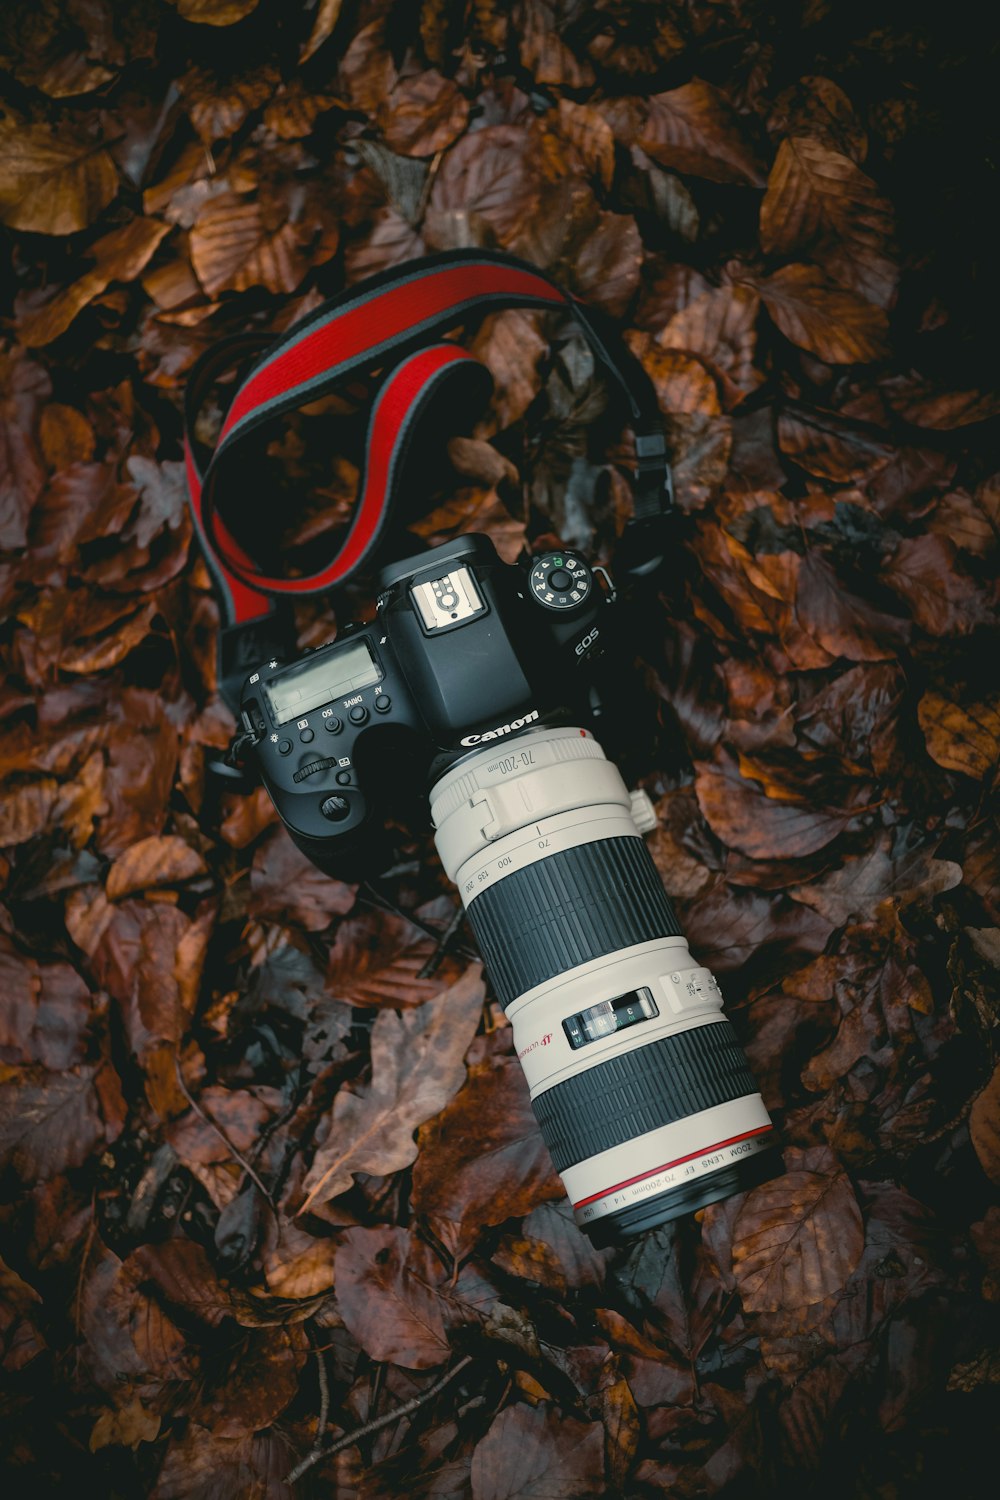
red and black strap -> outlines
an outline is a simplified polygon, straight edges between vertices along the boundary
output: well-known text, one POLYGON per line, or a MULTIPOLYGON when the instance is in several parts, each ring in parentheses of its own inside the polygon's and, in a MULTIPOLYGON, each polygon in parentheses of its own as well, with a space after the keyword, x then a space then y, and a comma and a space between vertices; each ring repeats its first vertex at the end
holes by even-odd
POLYGON ((484 251, 451 251, 417 260, 359 283, 316 309, 276 339, 250 333, 225 341, 202 358, 189 380, 185 412, 185 448, 190 498, 198 535, 218 590, 225 626, 230 627, 261 619, 272 611, 272 600, 331 590, 369 563, 385 532, 406 451, 420 414, 444 382, 459 371, 465 380, 481 366, 457 346, 435 337, 471 317, 510 306, 567 310, 577 319, 594 352, 622 387, 629 403, 637 453, 635 511, 638 521, 655 519, 670 508, 669 472, 662 427, 653 387, 638 362, 612 332, 598 330, 592 315, 535 267, 506 255, 484 251), (267 573, 246 554, 219 513, 216 499, 229 457, 240 441, 260 426, 361 373, 382 368, 386 371, 370 416, 362 487, 349 530, 336 557, 310 577, 293 578, 267 573), (208 466, 200 464, 193 435, 196 418, 210 386, 224 371, 254 355, 258 357, 236 391, 208 466))

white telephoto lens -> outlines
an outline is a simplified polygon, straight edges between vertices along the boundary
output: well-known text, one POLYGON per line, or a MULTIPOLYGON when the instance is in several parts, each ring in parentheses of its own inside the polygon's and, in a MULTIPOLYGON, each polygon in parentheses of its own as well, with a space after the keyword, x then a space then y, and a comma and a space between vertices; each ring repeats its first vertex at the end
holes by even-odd
POLYGON ((634 820, 632 800, 616 767, 588 731, 577 728, 527 729, 473 751, 437 782, 430 796, 436 843, 446 871, 458 888, 488 973, 508 1016, 541 1131, 580 1223, 599 1244, 617 1242, 773 1176, 782 1169, 773 1128, 712 974, 693 960, 652 859, 634 820))

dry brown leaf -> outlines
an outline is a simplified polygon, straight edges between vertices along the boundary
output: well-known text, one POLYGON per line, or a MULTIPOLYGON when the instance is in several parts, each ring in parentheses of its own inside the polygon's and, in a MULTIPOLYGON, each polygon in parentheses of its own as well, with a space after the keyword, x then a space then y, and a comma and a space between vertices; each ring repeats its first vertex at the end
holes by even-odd
POLYGON ((838 282, 853 287, 879 306, 888 307, 894 293, 898 272, 885 251, 893 231, 892 207, 880 196, 876 185, 852 160, 810 136, 790 138, 781 144, 770 176, 760 215, 761 245, 767 254, 791 255, 808 248, 838 282))
POLYGON ((414 1168, 414 1206, 429 1218, 437 1235, 458 1255, 474 1244, 482 1228, 525 1213, 547 1199, 564 1198, 564 1190, 553 1169, 537 1125, 519 1064, 511 1057, 498 1063, 482 1063, 470 1069, 468 1082, 447 1108, 420 1133, 420 1152, 414 1168))
POLYGON ((929 754, 939 765, 979 780, 988 777, 1000 758, 1000 701, 991 701, 958 703, 935 691, 927 691, 917 704, 917 714, 929 754))
POLYGON ((715 380, 703 364, 694 356, 672 349, 665 349, 648 334, 640 334, 630 330, 626 336, 627 343, 640 360, 654 384, 661 411, 679 414, 700 414, 716 416, 721 415, 721 405, 715 380))
POLYGON ((405 1228, 348 1229, 336 1254, 336 1279, 338 1308, 349 1330, 372 1359, 398 1364, 410 1369, 427 1369, 443 1363, 452 1353, 445 1326, 443 1299, 427 1281, 423 1255, 410 1264, 411 1239, 405 1228))
POLYGON ((339 67, 338 82, 351 105, 375 119, 382 110, 398 79, 398 71, 386 44, 386 17, 382 16, 360 29, 352 39, 339 67))
POLYGON ((949 431, 990 420, 1000 414, 1000 393, 996 390, 942 390, 926 380, 902 376, 882 382, 881 388, 891 407, 906 421, 916 426, 934 430, 949 431))
POLYGON ((266 66, 260 70, 222 81, 213 69, 193 68, 180 82, 181 91, 186 103, 189 116, 200 139, 208 148, 216 141, 229 138, 240 128, 249 113, 262 107, 272 97, 280 82, 280 73, 276 67, 266 66))
POLYGON ((520 419, 538 393, 541 384, 536 368, 549 347, 539 331, 539 315, 512 308, 486 320, 471 346, 476 356, 486 364, 493 376, 495 389, 491 407, 502 430, 520 419))
POLYGON ((817 268, 798 264, 785 267, 759 284, 760 293, 774 322, 791 342, 830 363, 839 364, 872 362, 887 353, 888 322, 884 311, 853 292, 831 286, 817 268))
POLYGON ((306 1212, 313 1203, 321 1204, 350 1188, 355 1172, 383 1176, 409 1166, 418 1154, 413 1132, 445 1107, 465 1076, 464 1057, 477 1025, 485 992, 479 965, 472 965, 461 979, 434 1000, 401 1015, 387 1010, 379 1014, 372 1032, 372 1082, 364 1094, 342 1089, 337 1095, 328 1125, 303 1184, 304 1199, 297 1213, 306 1212))
POLYGON ((601 1415, 605 1431, 605 1452, 609 1481, 616 1490, 624 1491, 637 1452, 642 1429, 642 1423, 633 1393, 626 1378, 620 1378, 602 1391, 601 1415))
POLYGON ((125 1116, 117 1112, 122 1103, 117 1081, 106 1064, 79 1066, 53 1074, 40 1069, 18 1071, 8 1070, 0 1096, 0 1159, 24 1182, 44 1180, 83 1164, 98 1147, 117 1137, 125 1116))
POLYGON ((795 1169, 753 1190, 741 1207, 734 1227, 733 1268, 745 1308, 754 1313, 808 1307, 841 1289, 859 1261, 864 1245, 864 1231, 860 1209, 847 1175, 839 1170, 832 1175, 795 1169))
POLYGON ((555 8, 548 0, 520 0, 517 10, 520 34, 520 60, 538 82, 574 89, 586 88, 593 85, 594 75, 589 62, 579 59, 560 37, 555 8))
POLYGON ((69 235, 90 225, 117 194, 119 182, 114 162, 102 143, 90 140, 84 133, 67 129, 62 134, 43 124, 24 124, 9 116, 0 123, 0 220, 12 228, 56 235, 69 235))
POLYGON ((614 172, 614 137, 611 128, 596 108, 561 97, 558 102, 559 119, 558 128, 561 135, 575 150, 586 171, 596 178, 606 190, 610 189, 614 172))
POLYGON ((777 97, 768 122, 769 133, 794 137, 810 137, 849 157, 860 165, 867 155, 867 136, 849 99, 841 87, 829 78, 814 75, 804 77, 777 97))
POLYGON ((528 133, 512 125, 494 125, 464 136, 446 153, 434 181, 429 202, 425 236, 441 249, 461 245, 490 243, 489 235, 501 246, 509 246, 539 210, 539 187, 528 159, 528 133))
POLYGON ((332 917, 346 915, 355 903, 356 887, 324 875, 296 847, 283 829, 273 830, 255 851, 250 878, 251 893, 250 910, 254 915, 277 921, 291 920, 310 931, 320 931, 329 925, 332 917))
POLYGON ((170 231, 170 226, 149 218, 137 218, 97 241, 88 252, 96 258, 94 268, 24 319, 20 326, 20 335, 26 346, 35 347, 52 342, 68 328, 76 316, 114 281, 131 282, 140 274, 161 242, 170 231))
POLYGON ((969 1122, 970 1134, 975 1151, 983 1170, 993 1183, 1000 1186, 1000 1063, 994 1069, 986 1085, 973 1101, 969 1122))
POLYGON ((300 62, 303 63, 309 60, 332 34, 335 28, 342 9, 343 0, 320 0, 310 35, 304 46, 300 55, 300 62))
POLYGON ((176 7, 179 15, 185 20, 197 24, 219 27, 229 26, 242 20, 257 7, 259 0, 170 0, 176 7))
POLYGON ((159 1434, 162 1418, 147 1409, 138 1395, 132 1393, 122 1404, 104 1410, 96 1420, 87 1445, 92 1453, 109 1446, 125 1446, 135 1449, 143 1442, 154 1442, 159 1434))
POLYGON ((206 865, 200 854, 183 839, 175 836, 156 836, 139 841, 115 861, 109 871, 106 884, 106 892, 110 900, 119 900, 135 892, 183 881, 206 872, 206 865))
POLYGON ((93 428, 84 415, 75 408, 58 402, 49 402, 42 411, 39 428, 39 438, 43 457, 51 470, 59 471, 75 463, 87 463, 93 458, 96 440, 93 428))
POLYGON ((586 1424, 557 1413, 553 1407, 516 1404, 502 1410, 476 1448, 472 1459, 471 1480, 473 1500, 577 1500, 604 1495, 604 1430, 600 1422, 586 1424))
POLYGON ((696 789, 699 805, 712 830, 726 844, 755 859, 793 859, 812 853, 830 844, 844 829, 850 818, 850 812, 823 809, 803 799, 795 801, 770 795, 755 782, 741 777, 738 764, 724 749, 719 749, 714 763, 696 761, 696 789))
POLYGON ((268 1431, 231 1439, 217 1437, 211 1429, 190 1421, 181 1434, 174 1432, 153 1489, 149 1492, 150 1500, 295 1500, 295 1489, 285 1481, 290 1468, 288 1446, 282 1438, 268 1431))
POLYGON ((645 122, 638 134, 638 143, 653 160, 670 169, 718 182, 762 186, 765 179, 762 167, 745 126, 724 94, 712 84, 702 79, 695 78, 681 87, 650 97, 645 122))
POLYGON ((59 793, 59 783, 52 778, 44 778, 9 788, 0 794, 0 847, 11 847, 27 842, 41 832, 47 825, 59 793))
POLYGON ((464 130, 469 116, 469 103, 454 82, 433 69, 401 79, 384 104, 384 134, 389 147, 403 155, 417 157, 431 156, 451 145, 464 130))
POLYGON ((294 224, 288 219, 275 226, 268 225, 261 204, 232 193, 224 193, 209 200, 200 211, 190 233, 192 264, 201 284, 211 297, 226 289, 238 291, 261 285, 273 292, 292 293, 299 285, 310 267, 305 248, 313 232, 304 224, 294 224))
POLYGON ((737 404, 760 385, 764 377, 755 364, 756 326, 760 302, 758 293, 745 285, 733 285, 712 290, 700 296, 673 316, 659 334, 658 341, 663 348, 678 349, 701 357, 717 375, 721 383, 727 409, 737 404))

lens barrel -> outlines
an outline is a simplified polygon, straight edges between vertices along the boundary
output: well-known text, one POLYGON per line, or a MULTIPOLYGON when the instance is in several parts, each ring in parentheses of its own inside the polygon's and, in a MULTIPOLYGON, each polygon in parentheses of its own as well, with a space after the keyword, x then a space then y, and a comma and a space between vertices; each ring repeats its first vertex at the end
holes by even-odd
POLYGON ((634 820, 630 794, 598 744, 585 730, 533 729, 472 752, 432 789, 431 809, 439 852, 460 893, 487 972, 510 1019, 542 1135, 567 1188, 579 1224, 600 1244, 625 1239, 783 1171, 774 1131, 712 975, 692 959, 658 872, 634 820))

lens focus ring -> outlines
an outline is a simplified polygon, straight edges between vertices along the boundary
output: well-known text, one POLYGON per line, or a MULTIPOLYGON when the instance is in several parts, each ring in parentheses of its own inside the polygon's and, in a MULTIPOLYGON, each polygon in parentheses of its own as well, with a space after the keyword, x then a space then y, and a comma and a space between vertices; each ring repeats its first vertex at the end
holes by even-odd
POLYGON ((533 1108, 556 1170, 560 1172, 590 1157, 699 1112, 759 1092, 731 1023, 722 1020, 662 1038, 615 1056, 543 1092, 533 1100, 533 1108))
POLYGON ((468 918, 498 998, 505 1007, 520 995, 551 978, 604 955, 658 938, 681 936, 681 930, 652 859, 640 836, 590 841, 550 855, 507 876, 475 896, 468 906, 468 918))

